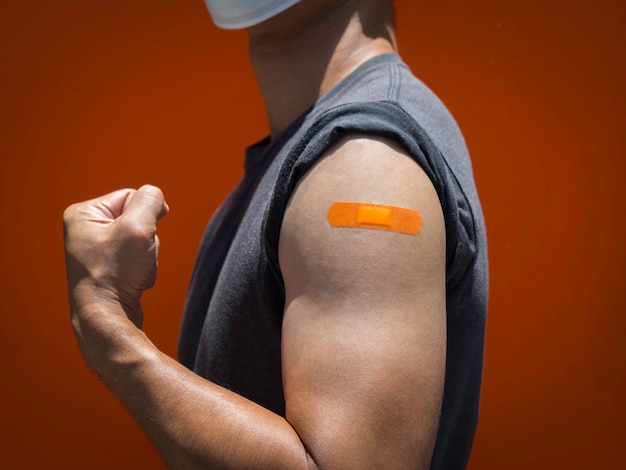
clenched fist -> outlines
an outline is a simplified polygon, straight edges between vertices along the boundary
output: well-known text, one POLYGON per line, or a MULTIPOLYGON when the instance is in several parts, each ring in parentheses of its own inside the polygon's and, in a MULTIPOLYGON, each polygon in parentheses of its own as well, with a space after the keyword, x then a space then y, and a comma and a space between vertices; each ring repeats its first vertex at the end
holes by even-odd
POLYGON ((143 292, 154 284, 156 276, 159 240, 156 234, 156 222, 169 211, 161 191, 157 187, 146 185, 137 190, 129 189, 119 190, 103 196, 68 207, 64 214, 64 231, 67 275, 70 305, 73 315, 78 315, 88 305, 103 303, 119 303, 130 320, 140 328, 143 320, 140 305, 140 298, 143 292))

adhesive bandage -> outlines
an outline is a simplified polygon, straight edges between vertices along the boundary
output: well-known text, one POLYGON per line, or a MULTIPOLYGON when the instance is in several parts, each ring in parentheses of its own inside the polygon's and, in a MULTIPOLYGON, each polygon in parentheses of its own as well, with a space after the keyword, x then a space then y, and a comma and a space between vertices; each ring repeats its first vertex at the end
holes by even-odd
POLYGON ((401 207, 366 203, 356 202, 335 202, 330 207, 327 215, 329 223, 333 227, 349 227, 366 228, 390 231, 414 235, 418 234, 421 231, 422 221, 420 214, 415 210, 401 207))

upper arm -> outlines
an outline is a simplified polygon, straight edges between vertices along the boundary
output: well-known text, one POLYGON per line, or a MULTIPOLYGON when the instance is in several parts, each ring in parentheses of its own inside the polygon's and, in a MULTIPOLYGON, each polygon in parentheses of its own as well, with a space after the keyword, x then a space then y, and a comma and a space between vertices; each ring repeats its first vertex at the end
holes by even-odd
POLYGON ((395 144, 378 138, 353 138, 342 141, 311 169, 297 187, 286 210, 280 235, 279 260, 285 284, 286 296, 282 338, 283 376, 287 419, 297 432, 315 463, 322 468, 427 468, 435 441, 443 390, 446 342, 445 289, 445 230, 440 204, 432 184, 422 169, 395 144), (415 235, 373 229, 331 227, 326 219, 329 206, 335 201, 352 201, 405 207, 417 210, 424 221, 420 233, 415 235))

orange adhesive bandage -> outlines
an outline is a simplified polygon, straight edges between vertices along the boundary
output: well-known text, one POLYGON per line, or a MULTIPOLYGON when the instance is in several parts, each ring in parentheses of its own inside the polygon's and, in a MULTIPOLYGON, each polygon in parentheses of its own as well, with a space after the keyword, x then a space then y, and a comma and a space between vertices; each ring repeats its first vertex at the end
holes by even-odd
POLYGON ((420 214, 412 209, 392 206, 355 202, 335 202, 330 207, 327 215, 330 225, 334 227, 353 227, 366 228, 391 231, 415 235, 419 233, 422 225, 422 220, 420 214))

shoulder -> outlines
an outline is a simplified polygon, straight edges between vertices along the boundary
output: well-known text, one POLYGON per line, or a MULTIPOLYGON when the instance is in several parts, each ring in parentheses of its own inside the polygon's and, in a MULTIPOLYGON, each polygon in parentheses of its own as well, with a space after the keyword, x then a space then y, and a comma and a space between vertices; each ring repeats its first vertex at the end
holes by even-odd
POLYGON ((427 285, 434 279, 439 279, 445 269, 445 231, 443 215, 437 194, 430 179, 420 166, 394 141, 369 135, 352 135, 344 138, 326 152, 298 183, 287 205, 280 234, 279 249, 279 261, 288 296, 303 288, 303 282, 320 276, 337 288, 346 282, 400 284, 403 277, 422 277, 427 285), (401 233, 384 227, 336 227, 331 225, 328 215, 330 207, 338 201, 413 210, 421 220, 421 228, 418 234, 401 233), (355 269, 359 270, 359 280, 352 275, 355 269))
POLYGON ((279 242, 279 263, 285 286, 287 300, 305 293, 319 303, 321 297, 333 302, 332 292, 358 297, 360 292, 380 289, 379 297, 370 301, 382 302, 393 301, 413 302, 417 297, 445 295, 445 229, 444 218, 437 194, 429 178, 419 165, 399 146, 393 141, 372 136, 353 135, 344 138, 325 153, 322 157, 303 177, 294 190, 284 215, 279 242), (418 234, 401 233, 386 227, 339 227, 331 225, 328 211, 334 203, 353 203, 411 210, 422 221, 418 234))

